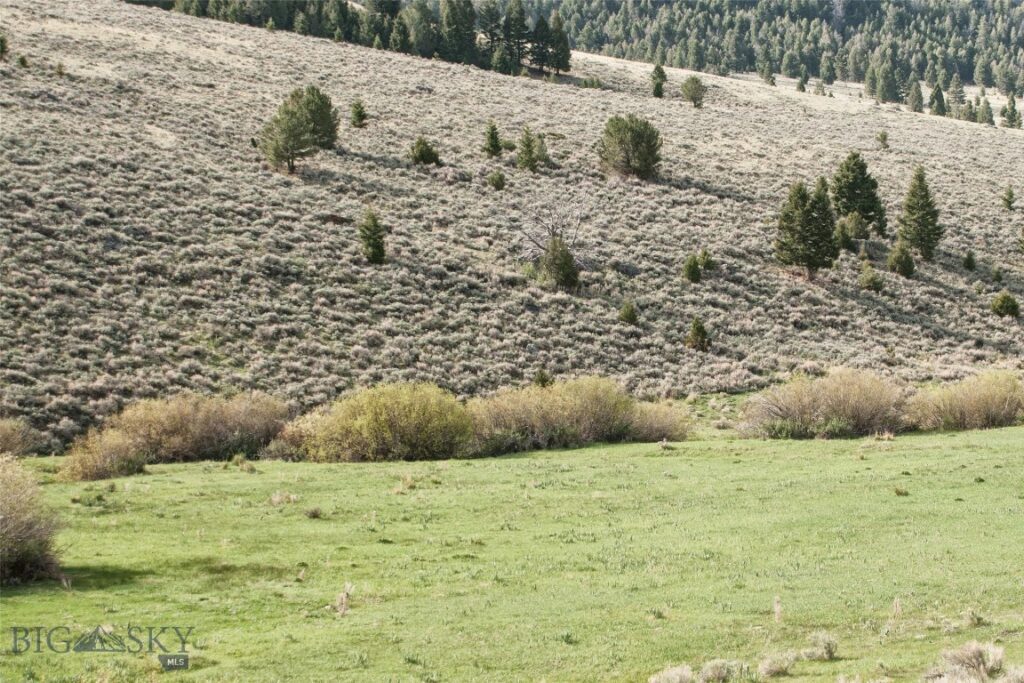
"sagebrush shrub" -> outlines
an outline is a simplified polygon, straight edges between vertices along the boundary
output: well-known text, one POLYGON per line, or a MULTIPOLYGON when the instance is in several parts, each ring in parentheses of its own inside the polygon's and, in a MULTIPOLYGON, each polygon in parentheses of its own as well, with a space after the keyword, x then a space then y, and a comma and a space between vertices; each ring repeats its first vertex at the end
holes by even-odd
POLYGON ((694 75, 685 79, 681 87, 681 91, 683 98, 692 103, 695 108, 702 107, 707 88, 703 83, 700 78, 694 75))
POLYGON ((58 568, 54 550, 54 537, 59 527, 59 521, 54 512, 43 503, 37 483, 29 470, 22 466, 14 456, 0 454, 0 583, 5 584, 57 576, 58 568))
POLYGON ((1017 423, 1024 413, 1024 386, 1014 373, 1006 371, 989 371, 949 385, 921 389, 909 400, 906 413, 907 422, 918 429, 934 430, 978 429, 1011 426, 1017 423))
POLYGON ((890 383, 869 372, 846 369, 839 369, 825 377, 814 379, 801 375, 782 385, 765 390, 752 397, 744 407, 745 431, 769 438, 845 437, 895 431, 901 427, 902 392, 890 383))
POLYGON ((648 683, 692 683, 694 680, 694 675, 692 669, 686 665, 680 665, 667 668, 649 677, 648 683))
POLYGON ((499 192, 505 188, 506 180, 505 174, 499 170, 495 170, 487 176, 487 182, 490 187, 499 192))
POLYGON ((472 422, 468 411, 451 393, 429 383, 391 383, 356 391, 342 398, 322 412, 305 419, 297 429, 302 435, 302 450, 308 459, 321 462, 346 461, 424 460, 467 456, 472 434, 472 422))
POLYGON ((25 420, 10 418, 0 418, 0 455, 5 453, 17 456, 22 456, 37 453, 46 446, 46 440, 42 433, 34 429, 25 420))
POLYGON ((632 115, 626 117, 614 116, 607 121, 602 137, 598 145, 598 154, 605 168, 613 172, 625 175, 634 175, 643 179, 648 179, 657 175, 662 143, 659 131, 649 122, 632 115))
POLYGON ((147 463, 175 462, 208 459, 226 459, 238 453, 254 455, 280 431, 288 416, 288 407, 282 402, 259 391, 226 398, 186 393, 167 399, 147 399, 131 405, 107 421, 101 429, 94 430, 73 444, 62 472, 64 478, 75 480, 123 476, 140 472, 147 463))
POLYGON ((1001 317, 1010 317, 1017 318, 1020 314, 1020 309, 1017 300, 1009 292, 1004 290, 995 296, 990 305, 992 312, 1001 317))

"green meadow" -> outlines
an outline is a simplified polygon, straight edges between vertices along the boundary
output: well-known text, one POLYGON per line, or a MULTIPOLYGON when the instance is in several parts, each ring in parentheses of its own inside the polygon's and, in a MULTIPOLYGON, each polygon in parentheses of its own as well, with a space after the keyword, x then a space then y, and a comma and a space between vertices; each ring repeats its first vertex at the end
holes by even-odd
POLYGON ((0 680, 77 681, 193 680, 214 681, 640 681, 669 665, 725 658, 757 663, 765 655, 805 649, 813 631, 828 630, 840 644, 838 660, 796 662, 791 678, 834 681, 839 676, 916 681, 944 650, 974 639, 1003 645, 1008 665, 1024 663, 1024 427, 988 431, 841 441, 694 440, 664 448, 654 444, 605 446, 491 459, 330 465, 274 462, 155 465, 141 476, 90 483, 57 483, 54 474, 60 458, 29 459, 66 524, 58 539, 66 585, 53 581, 3 589, 0 680), (188 671, 163 672, 154 653, 12 651, 12 626, 65 626, 74 637, 102 625, 122 634, 129 624, 191 627, 188 671))

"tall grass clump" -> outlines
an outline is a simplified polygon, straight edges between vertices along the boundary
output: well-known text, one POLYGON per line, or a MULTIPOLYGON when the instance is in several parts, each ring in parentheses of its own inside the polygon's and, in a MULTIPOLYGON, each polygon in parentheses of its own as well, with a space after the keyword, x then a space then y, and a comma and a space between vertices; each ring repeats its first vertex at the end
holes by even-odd
POLYGON ((685 412, 668 404, 648 404, 637 402, 610 379, 595 377, 585 377, 543 386, 532 386, 508 390, 470 401, 468 407, 473 418, 475 430, 475 453, 484 456, 538 449, 575 447, 598 442, 680 440, 686 437, 688 425, 685 412))
POLYGON ((838 369, 825 377, 813 379, 800 375, 785 384, 761 392, 749 400, 744 411, 745 423, 744 432, 769 438, 847 437, 898 430, 901 425, 902 393, 899 388, 871 373, 849 369, 838 369))
POLYGON ((1 418, 0 423, 0 454, 5 453, 17 456, 22 456, 40 452, 46 445, 46 440, 42 433, 34 429, 25 420, 13 418, 1 418))
MULTIPOLYGON (((301 418, 282 435, 283 440, 291 440, 306 459, 324 462, 347 461, 426 460, 467 456, 472 436, 472 421, 466 408, 449 392, 429 383, 392 383, 355 391, 319 413, 301 418)), ((280 447, 273 444, 272 451, 280 447)))
POLYGON ((225 398, 186 393, 167 399, 147 399, 134 404, 106 422, 102 429, 91 431, 72 446, 61 476, 73 480, 89 480, 140 473, 147 463, 176 462, 209 459, 226 459, 236 454, 254 455, 280 431, 288 417, 288 407, 282 402, 266 394, 255 392, 225 398))
POLYGON ((1011 426, 1017 423, 1024 414, 1024 386, 1014 373, 1006 371, 989 371, 953 384, 922 389, 909 400, 907 408, 907 422, 918 429, 927 430, 949 430, 978 429, 1011 426))
POLYGON ((58 568, 54 550, 54 536, 60 525, 54 513, 43 504, 38 486, 32 474, 20 464, 13 455, 0 455, 0 583, 5 584, 56 576, 58 568))

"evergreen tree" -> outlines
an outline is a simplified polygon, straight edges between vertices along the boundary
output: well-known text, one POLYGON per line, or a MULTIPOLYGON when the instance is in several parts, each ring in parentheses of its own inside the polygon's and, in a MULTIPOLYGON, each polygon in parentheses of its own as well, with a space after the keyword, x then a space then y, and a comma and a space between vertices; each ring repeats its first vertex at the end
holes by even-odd
POLYGON ((919 113, 923 111, 923 97, 920 84, 916 77, 912 76, 909 84, 907 97, 905 101, 910 111, 919 113))
POLYGON ((441 0, 440 9, 440 25, 441 53, 445 60, 469 64, 474 63, 476 59, 476 14, 471 0, 441 0))
POLYGON ((898 85, 892 69, 888 64, 882 64, 876 71, 877 80, 876 89, 876 96, 879 101, 884 102, 898 102, 900 98, 898 85))
POLYGON ((404 11, 407 26, 409 30, 410 38, 411 53, 423 57, 432 57, 438 49, 439 40, 436 17, 430 7, 425 0, 414 0, 404 11))
POLYGON ((363 253, 369 263, 374 264, 382 264, 385 260, 385 238, 388 231, 380 222, 378 217, 372 209, 367 208, 362 220, 358 227, 358 235, 362 245, 363 253))
POLYGON ((499 73, 506 74, 513 74, 513 62, 503 42, 499 43, 494 51, 491 62, 491 69, 499 73))
POLYGON ((821 177, 810 195, 803 183, 794 183, 780 214, 778 228, 779 233, 775 245, 776 254, 781 263, 805 267, 809 278, 813 278, 816 269, 831 267, 838 255, 839 248, 835 238, 835 220, 828 192, 828 182, 821 177))
POLYGON ((977 110, 975 117, 976 121, 980 123, 994 126, 994 119, 991 107, 987 97, 982 99, 981 103, 977 110))
POLYGON ((485 0, 479 7, 477 15, 477 22, 484 39, 484 55, 488 61, 488 66, 493 58, 496 50, 503 39, 502 23, 503 19, 501 9, 497 0, 485 0))
POLYGON ((499 133, 495 122, 493 120, 488 123, 485 136, 485 143, 483 149, 487 156, 494 158, 501 154, 502 148, 499 133))
POLYGON ((695 108, 701 108, 707 89, 699 77, 692 75, 686 78, 681 86, 681 90, 683 98, 692 103, 695 108))
POLYGON ((431 143, 420 135, 414 143, 409 152, 409 158, 414 164, 425 165, 431 164, 440 166, 441 162, 438 153, 431 143))
POLYGON ((628 299, 623 302, 619 312, 619 320, 624 323, 630 325, 636 325, 639 321, 639 313, 635 303, 631 300, 628 299))
POLYGON ((851 152, 837 170, 832 181, 832 193, 837 214, 843 216, 857 212, 880 236, 884 236, 887 225, 886 212, 877 192, 878 184, 868 171, 866 163, 858 152, 851 152))
POLYGON ((990 70, 988 62, 983 55, 979 55, 976 60, 975 64, 973 80, 975 85, 981 87, 991 85, 990 76, 990 70))
POLYGON ((396 52, 408 54, 412 51, 412 46, 409 27, 404 13, 400 13, 394 20, 389 41, 389 49, 396 52))
POLYGON ((899 236, 911 246, 917 248, 926 262, 932 260, 939 242, 943 234, 943 228, 938 224, 939 211, 935 205, 928 187, 923 166, 916 166, 909 190, 904 200, 903 213, 899 220, 900 225, 899 236))
POLYGON ((269 122, 265 125, 260 134, 258 146, 270 163, 276 167, 285 165, 289 173, 293 173, 297 159, 316 153, 318 139, 310 119, 299 103, 290 98, 282 104, 269 122))
POLYGON ((659 131, 649 122, 632 115, 625 117, 616 116, 608 119, 601 139, 598 145, 598 154, 605 168, 613 172, 648 179, 655 176, 660 162, 660 153, 662 142, 659 131))
POLYGON ((368 116, 363 101, 357 98, 350 106, 350 124, 355 128, 360 128, 364 127, 368 116))
POLYGON ((568 246, 560 235, 554 235, 549 239, 545 251, 538 262, 538 269, 544 282, 548 282, 563 290, 573 290, 577 288, 579 281, 579 269, 568 246))
POLYGON ((963 86, 959 74, 955 73, 954 74, 950 82, 949 95, 947 99, 947 104, 963 104, 966 100, 963 86))
POLYGON ((873 65, 870 65, 865 73, 864 80, 864 94, 868 97, 875 97, 876 95, 877 82, 876 71, 873 65))
POLYGON ((887 260, 887 265, 889 270, 907 278, 911 277, 915 271, 915 264, 909 248, 904 241, 898 240, 895 246, 891 251, 887 260))
POLYGON ((542 74, 546 72, 551 63, 551 33, 549 25, 546 19, 541 15, 537 20, 534 27, 530 49, 530 60, 535 67, 540 70, 542 74))
POLYGON ((531 34, 521 0, 510 0, 506 10, 503 26, 503 36, 505 45, 514 68, 517 72, 527 55, 527 46, 530 40, 531 34))
POLYGON ((518 168, 528 170, 532 172, 537 172, 540 162, 540 156, 538 146, 538 139, 531 131, 528 127, 524 127, 519 141, 517 145, 517 155, 516 160, 518 168))
POLYGON ((1006 190, 1001 197, 1002 204, 1007 211, 1013 211, 1015 202, 1015 194, 1012 186, 1007 186, 1006 190))
POLYGON ((1001 115, 1003 119, 1002 126, 1012 128, 1022 128, 1022 116, 1017 110, 1014 95, 1011 93, 1008 97, 1007 103, 1001 110, 1001 115))
POLYGON ((942 116, 947 116, 947 110, 942 89, 940 85, 937 83, 931 94, 929 104, 931 114, 942 116))
POLYGON ((563 20, 557 10, 552 13, 550 38, 551 52, 551 62, 550 67, 557 73, 570 71, 570 65, 571 53, 568 36, 565 30, 563 20))
POLYGON ((689 348, 703 352, 709 352, 711 344, 709 335, 700 317, 695 317, 692 322, 690 330, 683 343, 689 348))
POLYGON ((700 282, 702 276, 702 272, 700 260, 698 256, 692 253, 684 262, 683 275, 685 279, 692 283, 700 282))
POLYGON ((303 89, 296 89, 290 94, 289 99, 309 120, 314 134, 314 141, 317 146, 323 149, 329 149, 333 147, 337 139, 337 133, 340 117, 338 110, 333 107, 331 99, 316 86, 310 85, 303 89))

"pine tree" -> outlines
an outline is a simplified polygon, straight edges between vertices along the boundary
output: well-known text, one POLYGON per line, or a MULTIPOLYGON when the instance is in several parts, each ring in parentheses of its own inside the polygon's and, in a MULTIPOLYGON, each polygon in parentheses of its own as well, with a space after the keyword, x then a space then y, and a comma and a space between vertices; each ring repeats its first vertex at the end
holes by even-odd
POLYGON ((615 116, 608 119, 601 139, 598 144, 598 155, 606 169, 624 175, 633 175, 642 179, 648 179, 657 175, 662 141, 659 131, 649 122, 632 115, 624 117, 615 116))
POLYGON ((369 263, 374 264, 385 263, 385 237, 388 231, 380 222, 378 217, 372 209, 368 207, 358 228, 358 235, 363 249, 363 253, 369 263))
POLYGON ((975 118, 978 123, 990 125, 994 125, 994 119, 991 107, 987 97, 982 99, 981 103, 976 112, 975 118))
POLYGON ((689 348, 703 352, 709 352, 711 344, 709 335, 700 317, 695 317, 692 322, 690 330, 683 343, 689 348))
POLYGON ((549 25, 546 19, 541 15, 537 20, 534 27, 530 49, 530 60, 535 67, 540 70, 543 75, 551 63, 551 33, 549 25))
POLYGON ((440 6, 440 30, 442 55, 446 60, 468 64, 475 62, 476 58, 476 14, 471 0, 442 0, 440 6))
POLYGON ((309 116, 302 109, 298 103, 289 98, 282 104, 269 122, 265 125, 260 134, 258 146, 270 163, 277 168, 283 163, 290 174, 295 171, 295 163, 298 159, 315 153, 318 146, 318 139, 309 116))
POLYGON ((877 192, 878 184, 868 171, 866 163, 858 152, 851 152, 837 170, 832 181, 832 191, 836 212, 840 217, 856 212, 868 223, 877 234, 884 237, 887 225, 886 212, 877 192))
POLYGON ((551 68, 557 73, 570 71, 570 65, 571 53, 568 36, 565 30, 563 20, 557 10, 552 13, 550 25, 551 68))
POLYGON ((351 103, 350 108, 350 124, 355 128, 360 128, 364 127, 368 116, 364 104, 360 98, 351 103))
POLYGON ((900 238, 919 250, 925 261, 932 260, 939 242, 943 234, 943 228, 938 224, 939 211, 935 205, 928 187, 923 166, 917 166, 904 202, 903 213, 899 220, 900 225, 899 234, 900 238))
POLYGON ((1015 202, 1015 194, 1012 186, 1007 186, 1006 190, 1001 197, 1002 204, 1007 211, 1013 211, 1015 202))
POLYGON ((908 92, 906 99, 906 103, 910 111, 919 113, 923 111, 923 97, 919 81, 917 80, 916 76, 912 76, 912 81, 909 85, 908 92))
POLYGON ((393 22, 392 29, 389 41, 389 49, 396 52, 408 54, 412 51, 412 47, 409 27, 404 13, 400 13, 393 22))
POLYGON ((653 97, 660 98, 663 96, 663 92, 664 86, 667 81, 667 76, 661 64, 656 64, 651 74, 652 90, 653 97))
POLYGON ((631 300, 628 299, 623 302, 619 312, 619 320, 624 323, 630 325, 636 325, 639 321, 639 313, 635 303, 631 300))
POLYGON ((876 95, 877 82, 876 71, 873 65, 869 65, 864 77, 864 94, 868 97, 875 97, 876 95))
POLYGON ((491 62, 491 69, 499 73, 506 74, 513 74, 513 64, 511 56, 503 43, 499 43, 494 51, 491 62))
POLYGON ((781 263, 805 267, 811 279, 817 269, 831 267, 838 255, 838 245, 835 238, 835 219, 828 193, 828 182, 820 177, 813 193, 809 194, 803 183, 794 183, 780 214, 778 228, 779 234, 775 244, 776 254, 781 263))
POLYGON ((877 99, 882 102, 898 102, 900 98, 898 85, 892 69, 888 64, 882 64, 876 71, 877 80, 876 91, 877 99))
POLYGON ((1022 128, 1022 116, 1017 110, 1014 95, 1011 93, 1008 97, 1007 103, 1001 110, 1001 115, 1003 119, 1002 126, 1010 128, 1022 128))
POLYGON ((931 94, 929 104, 931 114, 942 116, 947 116, 947 110, 942 89, 940 85, 937 83, 931 94))
POLYGON ((550 238, 538 264, 542 279, 553 284, 557 287, 564 290, 574 290, 579 284, 579 269, 569 248, 561 236, 555 235, 550 238))
POLYGON ((540 159, 538 152, 538 140, 528 127, 524 127, 517 145, 517 156, 516 160, 518 168, 528 170, 536 173, 539 167, 540 159))
POLYGON ((485 56, 488 60, 492 60, 497 49, 503 38, 502 19, 501 8, 496 0, 485 0, 479 7, 477 14, 477 21, 480 31, 484 38, 485 48, 485 56))
POLYGON ((965 101, 965 95, 963 86, 960 77, 958 73, 954 73, 950 83, 949 91, 948 103, 953 104, 963 104, 965 101))
POLYGON ((496 157, 501 154, 502 148, 499 133, 495 122, 493 120, 488 123, 485 136, 485 143, 483 149, 487 156, 492 157, 496 157))
POLYGON ((691 254, 684 263, 683 271, 683 275, 685 279, 692 283, 700 282, 702 276, 702 272, 700 260, 697 255, 691 254))
POLYGON ((526 56, 526 47, 530 40, 531 33, 527 23, 526 16, 521 0, 510 0, 506 10, 503 26, 503 36, 505 45, 514 68, 518 70, 526 56))
POLYGON ((315 86, 310 85, 303 89, 296 89, 289 95, 289 99, 309 120, 315 136, 315 144, 322 149, 331 149, 336 142, 340 116, 338 110, 332 106, 332 99, 315 86))

